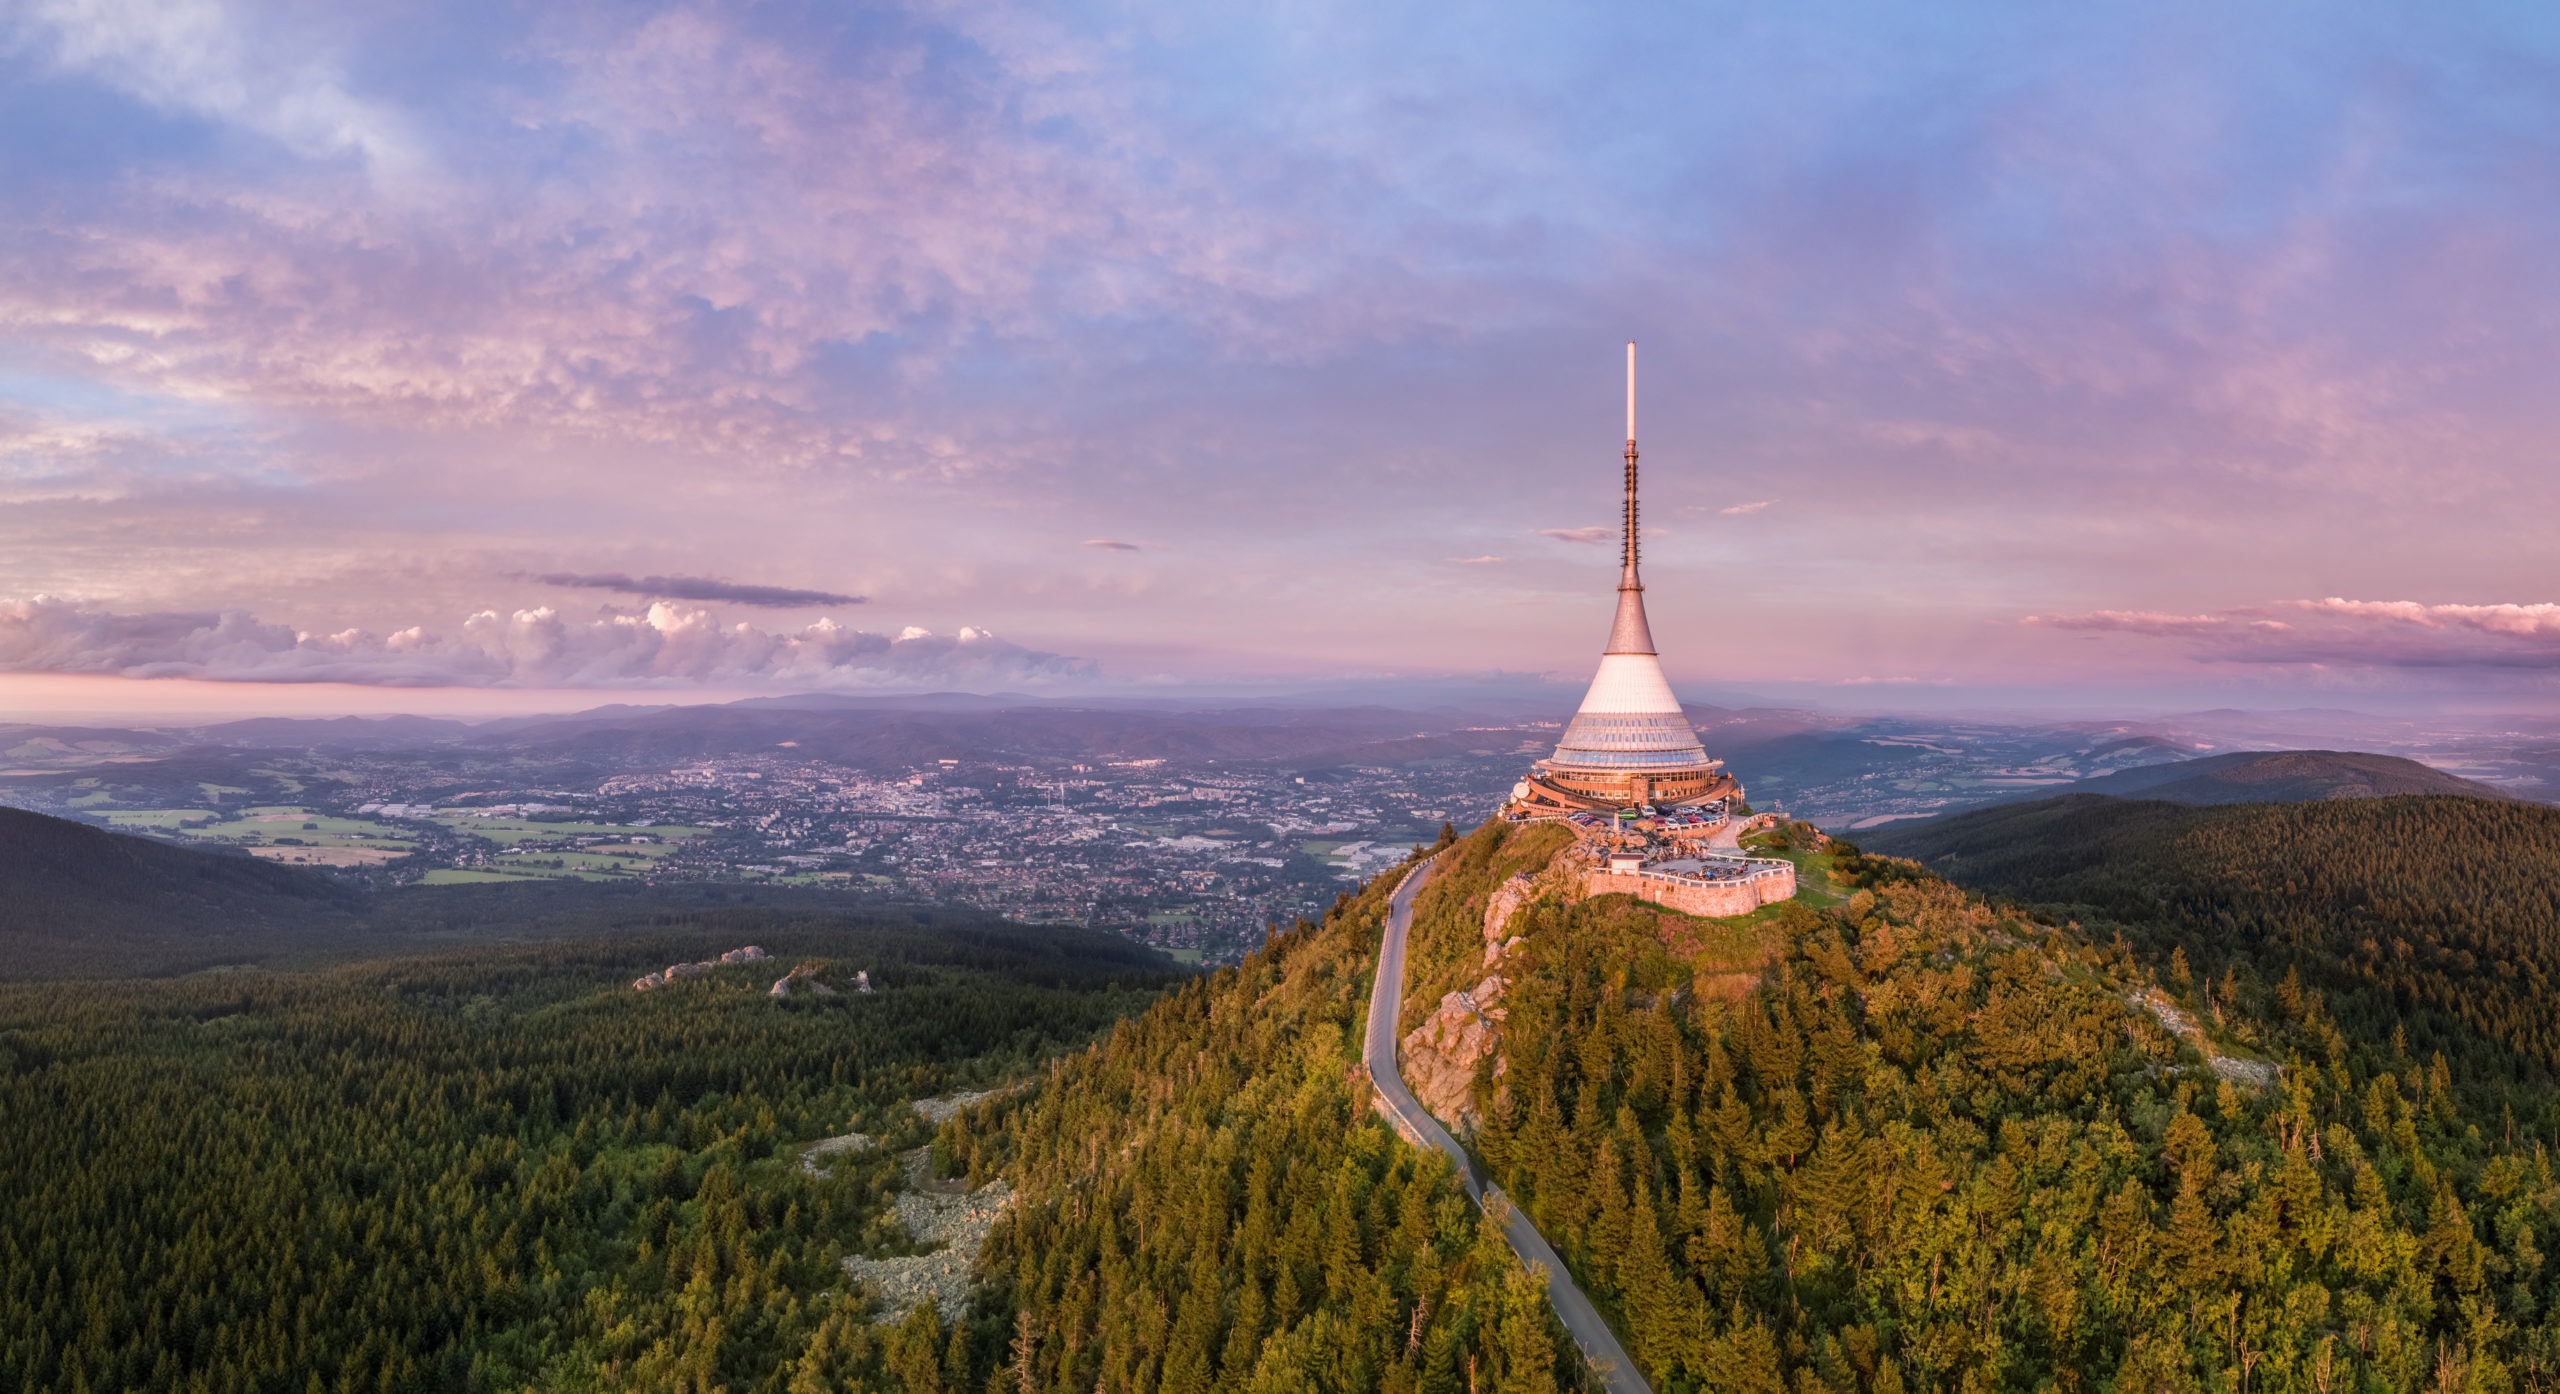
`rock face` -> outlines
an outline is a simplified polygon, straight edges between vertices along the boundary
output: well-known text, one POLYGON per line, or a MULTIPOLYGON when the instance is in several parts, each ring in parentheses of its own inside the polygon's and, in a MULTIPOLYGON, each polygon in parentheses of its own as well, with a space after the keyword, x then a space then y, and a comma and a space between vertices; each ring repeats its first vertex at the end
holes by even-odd
POLYGON ((959 1091, 948 1095, 911 1101, 910 1106, 918 1115, 937 1126, 976 1104, 1024 1086, 1017 1084, 1004 1088, 976 1091, 959 1091))
POLYGON ((720 954, 716 959, 671 965, 662 971, 644 975, 632 983, 635 991, 650 991, 684 979, 701 976, 720 966, 759 962, 769 957, 761 946, 750 945, 720 954))
POLYGON ((2148 1012, 2168 1030, 2195 1046, 2206 1058, 2209 1067, 2218 1077, 2257 1089, 2272 1088, 2281 1077, 2281 1068, 2272 1062, 2240 1058, 2220 1053, 2197 1021, 2156 991, 2127 993, 2126 1001, 2129 1005, 2148 1012))
POLYGON ((809 1175, 822 1178, 832 1174, 826 1159, 844 1153, 867 1151, 873 1144, 873 1138, 866 1133, 854 1132, 821 1140, 803 1150, 800 1167, 809 1175))
POLYGON ((1474 1086, 1480 1062, 1494 1053, 1499 1039, 1499 1024, 1507 1013, 1498 1002, 1508 983, 1500 974, 1488 974, 1472 987, 1447 994, 1432 1015, 1403 1039, 1400 1066, 1407 1083, 1423 1106, 1460 1136, 1473 1133, 1482 1121, 1474 1102, 1474 1086))
POLYGON ((804 992, 809 996, 825 997, 838 995, 836 990, 817 979, 818 967, 815 963, 802 963, 774 983, 769 990, 769 995, 776 998, 789 998, 797 992, 804 992))
POLYGON ((1484 976, 1471 987, 1446 994, 1431 1015, 1402 1039, 1400 1068, 1408 1084, 1424 1107, 1460 1136, 1472 1134, 1482 1122, 1474 1097, 1474 1084, 1482 1061, 1497 1054, 1501 1022, 1507 1014, 1499 1002, 1509 982, 1498 970, 1507 954, 1523 940, 1510 932, 1513 922, 1528 905, 1551 893, 1571 894, 1572 879, 1555 876, 1553 863, 1548 869, 1515 874, 1490 893, 1482 925, 1484 976))
POLYGON ((1507 938, 1510 922, 1520 910, 1537 897, 1538 881, 1529 872, 1516 874, 1494 890, 1489 897, 1483 923, 1483 937, 1486 944, 1488 965, 1498 955, 1507 938))

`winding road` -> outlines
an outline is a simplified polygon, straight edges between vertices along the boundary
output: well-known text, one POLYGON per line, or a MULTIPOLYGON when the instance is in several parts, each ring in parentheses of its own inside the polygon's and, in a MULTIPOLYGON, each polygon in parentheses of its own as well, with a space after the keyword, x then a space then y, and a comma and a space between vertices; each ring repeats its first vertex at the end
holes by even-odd
POLYGON ((1406 941, 1415 897, 1437 864, 1428 860, 1408 874, 1392 895, 1372 994, 1363 1057, 1384 1114, 1409 1143, 1438 1149, 1451 1159, 1470 1197, 1497 1219, 1513 1252, 1534 1271, 1542 1270, 1549 1302, 1580 1350, 1591 1374, 1608 1394, 1651 1394, 1650 1388, 1588 1298, 1575 1285, 1556 1253, 1525 1215, 1480 1176, 1471 1157, 1421 1105, 1401 1078, 1398 1052, 1406 941))

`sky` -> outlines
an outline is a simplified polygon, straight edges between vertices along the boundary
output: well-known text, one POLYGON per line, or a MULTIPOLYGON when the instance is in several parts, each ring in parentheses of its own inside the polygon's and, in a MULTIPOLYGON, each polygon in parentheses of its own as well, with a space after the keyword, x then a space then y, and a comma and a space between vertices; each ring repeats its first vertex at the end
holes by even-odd
POLYGON ((2525 5, 1258 5, 235 3, 219 0, 0 0, 0 704, 487 711, 531 702, 812 690, 1140 691, 1588 673, 1611 612, 1623 342, 1640 342, 1648 600, 1666 666, 1687 697, 1757 694, 1872 710, 1987 701, 2063 708, 2549 706, 2560 670, 2560 467, 2560 12, 2525 5))

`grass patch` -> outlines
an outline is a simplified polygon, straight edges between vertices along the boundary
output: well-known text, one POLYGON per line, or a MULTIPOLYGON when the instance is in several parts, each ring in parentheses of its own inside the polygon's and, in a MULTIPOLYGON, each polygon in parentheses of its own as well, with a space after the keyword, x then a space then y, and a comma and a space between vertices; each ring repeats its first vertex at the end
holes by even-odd
POLYGON ((208 825, 221 820, 221 815, 198 809, 164 809, 160 810, 127 810, 103 812, 99 815, 112 827, 119 829, 144 829, 162 831, 181 831, 189 824, 208 825))
POLYGON ((586 837, 607 838, 626 843, 633 839, 647 837, 671 843, 704 836, 708 830, 694 827, 666 826, 639 827, 583 822, 552 822, 439 814, 431 821, 458 833, 507 846, 531 842, 550 842, 586 837))
POLYGON ((367 819, 330 815, 290 805, 264 805, 227 813, 196 809, 149 809, 101 813, 108 823, 117 829, 159 831, 192 840, 224 843, 257 851, 275 847, 312 849, 333 854, 309 859, 315 864, 338 865, 374 864, 410 853, 418 844, 401 836, 398 828, 367 819))

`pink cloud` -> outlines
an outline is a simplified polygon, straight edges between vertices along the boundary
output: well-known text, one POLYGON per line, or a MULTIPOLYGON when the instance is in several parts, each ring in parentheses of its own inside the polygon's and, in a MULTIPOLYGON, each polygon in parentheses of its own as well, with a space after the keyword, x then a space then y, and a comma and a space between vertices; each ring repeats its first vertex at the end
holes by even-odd
POLYGON ((2028 615, 2019 622, 2027 626, 2079 631, 2106 631, 2156 635, 2216 630, 2229 623, 2224 617, 2209 615, 2182 615, 2149 611, 2105 610, 2077 615, 2028 615))
POLYGON ((2209 614, 2186 615, 2136 611, 2100 611, 2085 614, 2025 617, 2020 623, 2032 627, 2184 640, 2200 661, 2344 668, 2399 669, 2560 669, 2560 603, 2461 604, 2328 598, 2284 601, 2209 614), (2272 618, 2270 610, 2295 614, 2295 622, 2272 618))
POLYGON ((2384 620, 2431 629, 2470 629, 2493 634, 2521 637, 2560 636, 2560 603, 2470 605, 2464 604, 2432 604, 2404 601, 2359 601, 2331 597, 2322 599, 2287 602, 2296 608, 2353 620, 2384 620))

